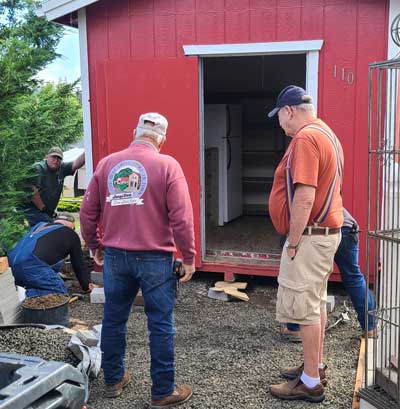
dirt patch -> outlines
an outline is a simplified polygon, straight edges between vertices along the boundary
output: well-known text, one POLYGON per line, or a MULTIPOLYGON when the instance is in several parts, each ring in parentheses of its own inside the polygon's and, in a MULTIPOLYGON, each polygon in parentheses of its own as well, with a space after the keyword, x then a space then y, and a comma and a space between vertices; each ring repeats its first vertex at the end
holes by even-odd
POLYGON ((22 304, 23 308, 34 309, 47 309, 57 307, 66 303, 69 299, 69 295, 59 294, 50 294, 42 296, 26 298, 22 304))

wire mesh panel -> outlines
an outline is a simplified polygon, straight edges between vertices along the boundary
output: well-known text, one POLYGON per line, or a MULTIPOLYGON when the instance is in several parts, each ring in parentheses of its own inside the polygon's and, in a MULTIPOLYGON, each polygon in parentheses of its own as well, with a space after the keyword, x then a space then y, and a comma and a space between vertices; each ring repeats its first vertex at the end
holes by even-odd
POLYGON ((366 353, 365 378, 367 382, 367 388, 359 393, 371 402, 371 395, 377 407, 388 408, 393 404, 397 407, 400 400, 400 275, 400 179, 399 175, 400 169, 400 59, 370 65, 369 74, 369 151, 368 166, 369 170, 368 191, 367 271, 367 280, 374 276, 375 307, 374 314, 376 326, 376 335, 373 341, 373 350, 368 352, 368 343, 366 343, 366 353))

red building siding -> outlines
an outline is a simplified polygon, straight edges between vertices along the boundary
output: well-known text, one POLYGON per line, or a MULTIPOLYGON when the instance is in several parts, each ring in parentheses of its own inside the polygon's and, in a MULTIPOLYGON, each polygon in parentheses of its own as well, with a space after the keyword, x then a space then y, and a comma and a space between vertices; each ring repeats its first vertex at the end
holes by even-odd
MULTIPOLYGON (((367 176, 367 133, 368 63, 386 58, 387 48, 388 2, 376 0, 134 0, 103 0, 88 6, 87 11, 89 66, 94 164, 106 154, 124 147, 129 143, 139 114, 147 110, 163 112, 170 121, 169 137, 164 150, 179 159, 188 178, 195 213, 198 251, 200 247, 200 209, 198 71, 197 58, 184 56, 182 46, 190 44, 208 44, 289 41, 324 39, 324 44, 320 53, 318 87, 318 113, 336 132, 342 142, 345 153, 344 201, 346 206, 359 221, 362 229, 366 230, 367 176)), ((362 244, 361 259, 365 256, 362 244)))

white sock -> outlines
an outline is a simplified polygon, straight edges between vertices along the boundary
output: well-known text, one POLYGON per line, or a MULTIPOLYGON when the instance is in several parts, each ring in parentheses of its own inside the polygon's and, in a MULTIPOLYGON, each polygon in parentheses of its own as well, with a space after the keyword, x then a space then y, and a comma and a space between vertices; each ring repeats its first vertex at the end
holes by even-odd
POLYGON ((309 388, 313 388, 320 383, 320 379, 319 377, 315 378, 309 376, 303 371, 301 376, 300 378, 304 385, 305 385, 309 388))
POLYGON ((321 362, 321 364, 320 362, 318 367, 320 368, 318 369, 324 369, 325 365, 325 364, 321 362))

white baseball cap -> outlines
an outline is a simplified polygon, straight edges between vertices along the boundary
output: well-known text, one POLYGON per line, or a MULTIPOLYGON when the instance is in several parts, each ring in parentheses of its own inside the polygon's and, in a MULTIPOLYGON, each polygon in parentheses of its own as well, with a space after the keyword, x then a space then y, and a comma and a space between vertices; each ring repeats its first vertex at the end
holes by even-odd
POLYGON ((139 129, 146 130, 156 134, 165 138, 168 126, 168 122, 166 118, 162 115, 158 113, 147 113, 140 115, 137 127, 139 129), (151 122, 152 124, 146 122, 151 122))

